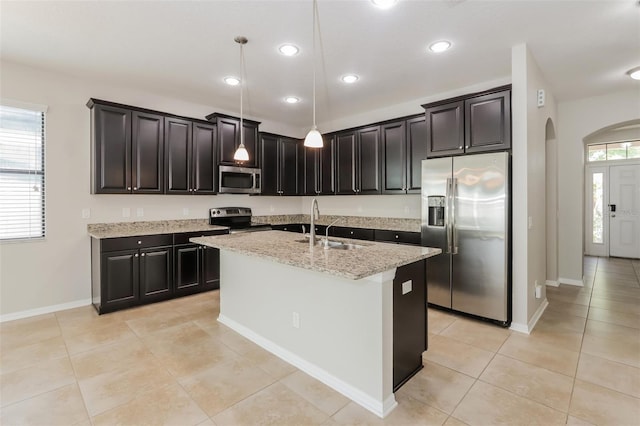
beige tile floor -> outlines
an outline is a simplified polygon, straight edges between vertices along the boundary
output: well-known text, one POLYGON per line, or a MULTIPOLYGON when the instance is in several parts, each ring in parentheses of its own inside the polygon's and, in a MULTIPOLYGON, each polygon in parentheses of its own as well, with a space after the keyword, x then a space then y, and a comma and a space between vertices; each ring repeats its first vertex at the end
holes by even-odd
POLYGON ((429 349, 424 355, 425 368, 395 394, 400 405, 383 421, 312 378, 251 343, 216 321, 219 305, 218 291, 100 316, 90 306, 1 324, 0 331, 0 425, 129 425, 154 424, 193 425, 312 425, 316 424, 479 425, 559 424, 640 425, 640 261, 588 258, 585 262, 586 287, 547 288, 549 307, 530 336, 433 309, 429 311, 429 349))

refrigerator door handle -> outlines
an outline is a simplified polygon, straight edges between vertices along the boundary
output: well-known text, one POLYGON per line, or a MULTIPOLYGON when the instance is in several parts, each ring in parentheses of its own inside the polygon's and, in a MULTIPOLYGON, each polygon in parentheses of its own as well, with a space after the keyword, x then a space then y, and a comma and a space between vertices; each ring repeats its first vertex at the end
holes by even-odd
POLYGON ((444 216, 445 222, 446 234, 447 242, 446 249, 446 253, 449 254, 452 252, 452 223, 451 212, 452 202, 451 198, 452 178, 447 178, 446 181, 446 212, 444 216))
POLYGON ((451 217, 452 239, 452 254, 458 254, 458 238, 456 218, 456 210, 455 205, 457 200, 458 194, 458 181, 457 177, 452 179, 451 204, 451 217))

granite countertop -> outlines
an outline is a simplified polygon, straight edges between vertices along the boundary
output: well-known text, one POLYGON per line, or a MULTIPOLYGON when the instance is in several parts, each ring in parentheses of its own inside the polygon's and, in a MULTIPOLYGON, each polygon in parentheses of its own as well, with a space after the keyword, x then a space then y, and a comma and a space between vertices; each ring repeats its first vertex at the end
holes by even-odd
POLYGON ((218 230, 226 230, 230 228, 222 226, 209 225, 208 219, 191 219, 189 220, 142 221, 136 222, 104 223, 91 224, 87 225, 87 232, 92 237, 100 239, 163 234, 195 232, 218 230))
MULTIPOLYGON (((321 215, 315 222, 316 225, 328 225, 337 220, 334 226, 375 229, 396 231, 415 232, 421 232, 421 219, 392 218, 331 215, 321 215)), ((296 224, 301 223, 306 224, 310 223, 310 216, 303 214, 298 214, 294 215, 275 215, 253 216, 252 221, 258 223, 266 223, 274 225, 283 224, 296 224)))
POLYGON ((191 242, 230 251, 271 260, 288 265, 330 274, 350 279, 357 280, 401 266, 434 256, 442 252, 439 248, 422 247, 337 238, 329 238, 335 241, 343 241, 363 246, 362 248, 351 250, 325 249, 321 246, 317 246, 310 250, 308 241, 300 234, 281 231, 264 231, 260 232, 233 234, 217 236, 190 238, 191 242))

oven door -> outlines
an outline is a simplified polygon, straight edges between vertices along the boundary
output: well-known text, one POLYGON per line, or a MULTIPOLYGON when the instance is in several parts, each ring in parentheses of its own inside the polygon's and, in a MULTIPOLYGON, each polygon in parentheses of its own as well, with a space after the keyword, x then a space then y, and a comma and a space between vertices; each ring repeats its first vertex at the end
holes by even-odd
POLYGON ((222 193, 249 194, 260 194, 260 169, 254 168, 246 168, 231 166, 219 166, 219 192, 222 193))

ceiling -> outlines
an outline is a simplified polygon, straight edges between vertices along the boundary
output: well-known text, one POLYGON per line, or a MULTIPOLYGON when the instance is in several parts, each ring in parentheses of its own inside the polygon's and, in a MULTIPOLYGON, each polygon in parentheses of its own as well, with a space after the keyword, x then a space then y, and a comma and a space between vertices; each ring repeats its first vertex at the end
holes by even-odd
MULTIPOLYGON (((420 100, 484 82, 511 78, 511 47, 526 42, 559 102, 624 90, 638 90, 640 83, 625 76, 627 70, 640 65, 640 8, 637 0, 567 1, 400 0, 392 9, 380 10, 368 0, 318 0, 320 43, 316 57, 318 77, 318 123, 416 100, 416 112, 420 112, 420 100), (428 44, 441 38, 453 42, 451 50, 441 54, 427 52, 428 44), (349 86, 338 79, 348 72, 358 73, 360 80, 349 86)), ((301 129, 310 127, 312 102, 312 0, 160 1, 0 1, 0 58, 9 61, 168 95, 223 110, 239 112, 239 89, 223 83, 224 76, 239 74, 239 48, 233 37, 244 34, 249 40, 245 48, 246 74, 245 115, 260 120, 270 120, 301 129), (290 41, 302 49, 296 57, 283 57, 276 47, 290 41), (298 96, 302 102, 293 106, 282 101, 286 95, 298 96)))

